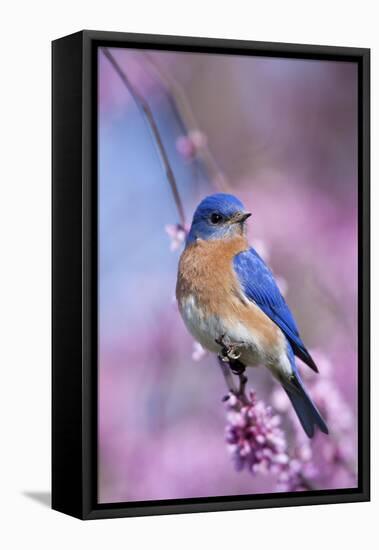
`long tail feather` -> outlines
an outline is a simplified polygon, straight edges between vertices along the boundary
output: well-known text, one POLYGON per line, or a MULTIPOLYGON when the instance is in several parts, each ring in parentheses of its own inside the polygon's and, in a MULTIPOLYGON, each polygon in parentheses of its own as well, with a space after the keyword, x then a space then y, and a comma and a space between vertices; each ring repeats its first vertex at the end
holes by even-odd
POLYGON ((307 393, 302 383, 298 374, 294 372, 294 378, 291 385, 286 385, 284 388, 292 404, 304 430, 309 438, 313 438, 315 431, 315 426, 317 426, 323 433, 328 434, 328 429, 325 422, 317 408, 307 393))

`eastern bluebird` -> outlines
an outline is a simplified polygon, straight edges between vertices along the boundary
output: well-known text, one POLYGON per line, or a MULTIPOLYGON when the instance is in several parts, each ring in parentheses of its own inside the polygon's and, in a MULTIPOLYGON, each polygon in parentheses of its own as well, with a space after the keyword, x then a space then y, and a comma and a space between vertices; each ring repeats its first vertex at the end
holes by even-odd
POLYGON ((246 235, 246 221, 250 214, 245 211, 242 203, 233 195, 219 193, 207 197, 197 207, 179 264, 176 293, 180 312, 189 331, 202 346, 212 352, 221 353, 223 340, 238 346, 240 362, 246 366, 265 365, 283 387, 289 398, 308 437, 313 437, 316 425, 323 433, 329 433, 326 424, 306 391, 295 363, 295 355, 317 372, 317 367, 301 339, 295 320, 276 283, 273 274, 255 250, 249 246, 246 235))

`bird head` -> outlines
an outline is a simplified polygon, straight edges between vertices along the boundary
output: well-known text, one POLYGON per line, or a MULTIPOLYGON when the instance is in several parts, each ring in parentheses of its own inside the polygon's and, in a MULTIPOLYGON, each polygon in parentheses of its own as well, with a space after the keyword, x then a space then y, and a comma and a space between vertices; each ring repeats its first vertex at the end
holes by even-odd
POLYGON ((194 214, 192 223, 187 242, 189 244, 195 241, 199 238, 205 240, 210 240, 228 238, 244 234, 245 230, 245 223, 247 219, 251 214, 245 211, 244 207, 240 200, 234 196, 229 194, 219 193, 206 197, 198 206, 194 214))

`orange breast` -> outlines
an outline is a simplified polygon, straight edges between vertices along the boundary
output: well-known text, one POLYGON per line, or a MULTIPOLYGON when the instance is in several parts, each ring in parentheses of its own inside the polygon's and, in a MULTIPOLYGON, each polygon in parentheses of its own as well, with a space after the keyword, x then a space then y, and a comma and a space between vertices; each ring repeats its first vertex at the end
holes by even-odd
POLYGON ((236 292, 238 283, 236 275, 232 269, 232 262, 235 255, 249 248, 245 237, 237 237, 229 240, 211 240, 207 241, 199 239, 185 249, 180 259, 178 273, 176 292, 179 305, 182 299, 192 295, 201 306, 210 314, 216 314, 222 309, 225 297, 236 292))
POLYGON ((267 345, 276 344, 281 334, 280 330, 258 307, 245 297, 242 291, 236 274, 233 268, 233 259, 235 255, 250 248, 245 237, 240 236, 227 240, 198 240, 186 248, 181 257, 179 263, 176 294, 180 310, 186 299, 191 296, 205 315, 220 317, 230 323, 241 323, 249 330, 259 333, 267 345))

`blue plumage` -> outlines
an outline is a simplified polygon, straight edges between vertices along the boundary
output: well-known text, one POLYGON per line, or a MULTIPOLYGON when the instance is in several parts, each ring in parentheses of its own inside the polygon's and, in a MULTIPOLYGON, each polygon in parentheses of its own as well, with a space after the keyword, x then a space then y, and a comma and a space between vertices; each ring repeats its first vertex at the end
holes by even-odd
POLYGON ((223 214, 225 217, 230 216, 239 211, 243 211, 243 204, 238 198, 233 195, 224 193, 216 193, 205 198, 200 204, 196 210, 193 217, 193 223, 195 223, 199 220, 204 219, 210 214, 216 211, 223 214))
POLYGON ((308 437, 313 437, 316 424, 322 432, 328 434, 328 429, 322 417, 306 391, 295 363, 294 354, 298 356, 317 372, 317 368, 301 340, 295 320, 278 287, 271 271, 254 249, 250 249, 235 256, 234 261, 234 267, 245 294, 251 300, 274 322, 278 325, 288 340, 287 353, 292 369, 292 376, 290 380, 282 379, 282 384, 308 437))
POLYGON ((232 195, 223 193, 219 193, 206 197, 200 204, 194 214, 190 231, 187 238, 187 244, 194 243, 198 237, 208 240, 226 238, 230 237, 234 230, 234 226, 222 222, 228 220, 241 213, 248 217, 249 214, 244 213, 243 205, 239 199, 232 195), (221 223, 212 221, 212 215, 218 214, 221 218, 221 223))
POLYGON ((291 347, 288 344, 287 349, 287 354, 291 363, 293 376, 287 382, 286 380, 282 381, 282 385, 288 396, 301 423, 306 433, 311 439, 314 435, 316 425, 323 433, 328 434, 328 428, 320 413, 308 394, 302 381, 296 365, 294 355, 291 347))
MULTIPOLYGON (((294 318, 277 285, 273 274, 262 259, 253 248, 249 248, 246 237, 246 219, 251 215, 244 208, 240 200, 229 194, 218 193, 205 198, 196 209, 187 241, 187 248, 196 250, 199 243, 203 243, 198 250, 206 250, 206 246, 211 247, 220 242, 225 243, 225 251, 230 250, 230 243, 239 243, 236 251, 231 256, 231 264, 225 268, 225 277, 230 276, 230 270, 235 272, 241 288, 237 289, 220 284, 220 290, 225 295, 215 301, 213 288, 209 288, 209 296, 213 296, 215 304, 206 301, 206 308, 214 307, 216 311, 209 315, 200 308, 201 301, 207 293, 203 284, 200 295, 180 296, 182 314, 192 333, 211 351, 216 351, 215 345, 225 336, 237 344, 241 339, 245 348, 245 359, 240 360, 247 365, 266 364, 281 383, 291 402, 307 435, 313 437, 316 425, 323 433, 328 433, 327 427, 319 412, 306 391, 295 363, 295 355, 317 372, 317 367, 302 341, 294 318), (282 332, 276 344, 262 340, 254 341, 254 329, 259 330, 259 322, 254 328, 245 318, 245 325, 239 320, 232 322, 235 302, 230 314, 217 314, 217 304, 230 301, 227 291, 237 293, 242 291, 245 296, 259 308, 282 332)), ((190 267, 188 277, 195 277, 199 270, 190 267)), ((211 265, 203 273, 211 281, 209 275, 215 266, 211 265)), ((192 286, 188 279, 183 291, 192 286)), ((250 323, 253 318, 253 311, 257 308, 251 308, 250 323)), ((183 272, 179 276, 179 280, 184 277, 183 272)), ((195 283, 193 289, 199 288, 195 283)))
POLYGON ((279 326, 289 341, 295 354, 314 370, 318 371, 317 367, 303 343, 300 337, 296 323, 290 310, 279 290, 272 273, 263 260, 253 248, 250 249, 237 255, 234 259, 234 267, 246 295, 250 299, 259 306, 269 318, 279 326))

